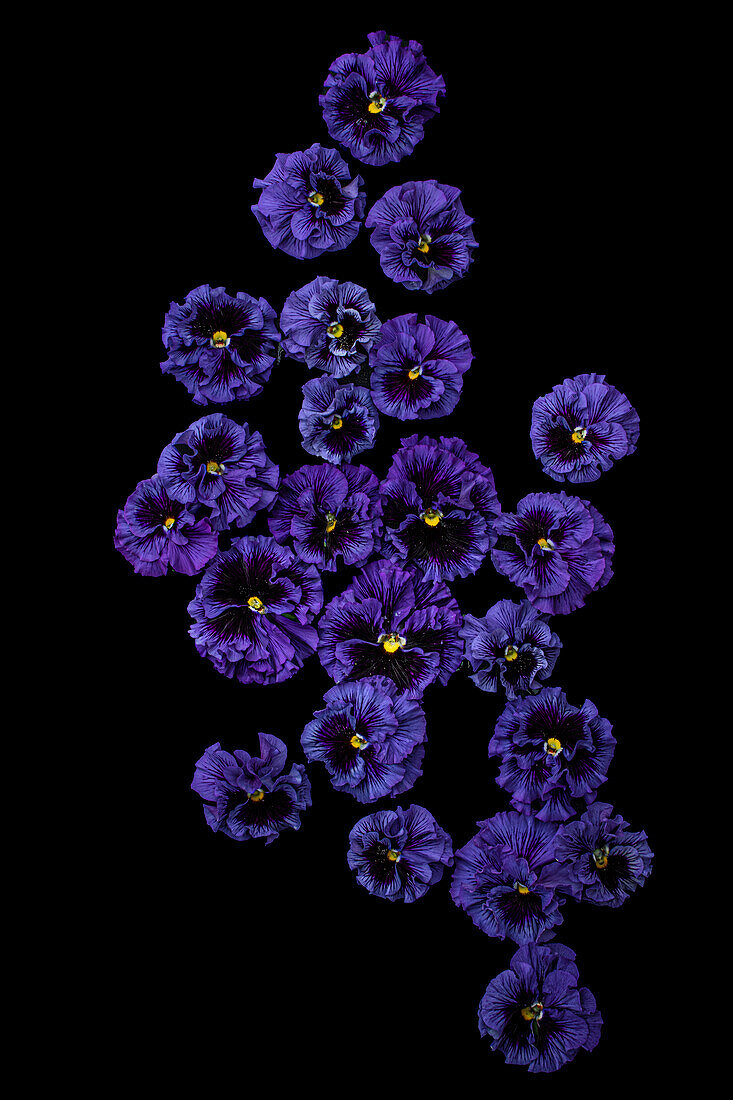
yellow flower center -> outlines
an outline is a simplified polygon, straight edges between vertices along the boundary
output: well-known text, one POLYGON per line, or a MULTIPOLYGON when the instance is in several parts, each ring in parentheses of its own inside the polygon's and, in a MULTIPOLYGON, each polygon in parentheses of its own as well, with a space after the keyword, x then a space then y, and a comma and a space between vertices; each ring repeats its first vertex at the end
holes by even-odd
POLYGON ((163 525, 166 530, 170 530, 173 526, 175 522, 175 518, 173 515, 169 515, 164 519, 163 525))
POLYGON ((420 236, 417 248, 421 253, 427 253, 429 250, 431 242, 431 237, 426 234, 420 236))
POLYGON ((526 895, 530 892, 528 887, 521 883, 517 883, 516 886, 517 892, 521 895, 526 895))
POLYGON ((606 845, 602 848, 596 849, 593 853, 593 857, 595 865, 598 869, 604 869, 608 866, 609 850, 608 845, 606 845))
POLYGON ((515 646, 511 645, 506 646, 505 653, 505 659, 508 661, 512 661, 518 658, 518 651, 515 646))
POLYGON ((555 756, 561 752, 562 748, 561 742, 556 737, 549 737, 545 744, 545 750, 548 755, 555 756))
POLYGON ((431 527, 437 526, 440 522, 442 518, 442 513, 438 510, 430 508, 421 513, 421 517, 426 524, 431 527))
POLYGON ((343 325, 338 322, 334 322, 327 327, 327 334, 334 339, 339 339, 343 336, 344 330, 343 325))
POLYGON ((385 651, 390 654, 393 654, 406 644, 406 639, 395 633, 392 633, 384 635, 380 635, 377 642, 381 642, 385 651))
POLYGON ((399 862, 401 858, 401 853, 399 850, 390 848, 387 853, 387 857, 389 861, 394 862, 399 862))
POLYGON ((326 522, 326 533, 332 533, 336 526, 337 518, 333 513, 329 513, 325 516, 326 522))
POLYGON ((324 202, 324 198, 323 194, 317 191, 309 193, 308 199, 309 203, 314 206, 318 207, 322 206, 324 202))
POLYGON ((408 371, 408 378, 411 380, 415 380, 422 375, 422 366, 416 366, 408 371))
POLYGON ((222 330, 215 331, 211 338, 212 343, 214 347, 219 348, 226 347, 229 341, 229 338, 226 332, 222 330))
POLYGON ((265 608, 264 604, 259 598, 255 596, 248 597, 248 606, 254 611, 260 613, 264 612, 265 608))
POLYGON ((222 468, 219 463, 214 460, 208 460, 206 466, 207 473, 217 475, 221 474, 222 468))
POLYGON ((261 788, 248 796, 250 801, 256 802, 263 801, 265 791, 261 788))
POLYGON ((536 1002, 532 1005, 521 1008, 521 1015, 524 1020, 528 1022, 542 1017, 543 1011, 543 1004, 540 1002, 536 1002))
POLYGON ((573 443, 578 444, 582 443, 585 439, 587 434, 587 430, 583 427, 576 427, 571 434, 571 439, 573 443))
POLYGON ((385 108, 387 104, 387 99, 377 92, 373 92, 369 98, 368 109, 369 113, 376 114, 381 113, 385 108))
POLYGON ((544 537, 542 537, 537 540, 537 545, 543 550, 550 548, 551 545, 548 539, 544 537))
POLYGON ((343 425, 343 421, 341 417, 337 415, 335 415, 331 423, 331 427, 335 430, 340 430, 343 425))
POLYGON ((366 739, 355 733, 350 739, 350 744, 355 748, 360 750, 367 746, 368 743, 366 739))

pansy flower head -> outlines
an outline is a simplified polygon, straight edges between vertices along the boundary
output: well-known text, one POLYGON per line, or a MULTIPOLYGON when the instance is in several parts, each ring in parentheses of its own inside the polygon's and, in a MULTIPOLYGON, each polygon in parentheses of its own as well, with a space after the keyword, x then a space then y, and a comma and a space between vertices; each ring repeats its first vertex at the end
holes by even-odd
POLYGON ((340 283, 335 279, 319 275, 311 282, 288 296, 281 314, 280 323, 283 335, 282 345, 285 353, 297 360, 305 362, 312 369, 323 371, 338 378, 348 375, 366 361, 368 353, 381 327, 375 308, 364 288, 350 282, 340 283))
POLYGON ((324 696, 325 708, 315 712, 314 718, 305 727, 301 741, 307 760, 323 762, 336 789, 346 791, 360 802, 369 803, 384 797, 394 798, 412 787, 422 772, 421 765, 425 749, 426 729, 425 715, 419 702, 400 695, 393 680, 377 676, 354 682, 345 682, 332 687, 324 696))
POLYGON ((339 384, 335 378, 326 377, 310 379, 303 387, 303 401, 299 417, 299 426, 305 451, 337 465, 350 460, 358 454, 373 447, 379 424, 379 418, 368 388, 349 383, 339 384))
POLYGON ((325 83, 325 91, 319 98, 328 131, 332 138, 348 148, 357 159, 372 165, 382 165, 410 154, 423 136, 424 122, 439 112, 437 96, 445 92, 444 80, 427 65, 421 45, 415 41, 405 41, 381 31, 369 34, 370 49, 363 54, 351 53, 340 56, 331 65, 325 83))
POLYGON ((219 553, 206 570, 188 609, 194 620, 189 632, 194 639, 198 652, 210 660, 218 672, 246 683, 269 684, 289 679, 316 649, 318 634, 312 623, 323 602, 320 577, 315 567, 298 560, 292 550, 265 536, 245 536, 233 541, 230 549, 219 553))
POLYGON ((613 807, 608 803, 595 802, 577 819, 561 826, 557 834, 555 855, 565 866, 569 891, 577 900, 587 901, 600 906, 619 907, 632 892, 643 885, 650 873, 653 856, 645 832, 630 830, 628 823, 619 815, 614 816, 613 807))
POLYGON ((598 511, 586 501, 560 493, 532 493, 520 500, 515 514, 503 513, 496 521, 498 539, 492 551, 492 560, 497 570, 523 589, 527 598, 538 610, 551 614, 566 614, 582 606, 587 595, 605 586, 613 574, 611 563, 614 550, 613 532, 598 511))
POLYGON ((470 367, 473 357, 469 339, 454 322, 427 315, 421 323, 417 314, 406 314, 385 322, 370 355, 371 372, 370 385, 374 401, 379 411, 402 420, 430 419, 449 415, 457 405, 463 385, 463 374, 470 367))
POLYGON ((364 216, 365 194, 362 178, 357 175, 352 179, 348 165, 336 150, 323 147, 318 142, 305 151, 288 154, 277 154, 275 165, 264 179, 254 179, 253 187, 263 189, 258 203, 251 208, 270 244, 299 259, 312 259, 323 253, 343 249, 355 239, 364 216))
POLYGON ((537 399, 533 405, 530 435, 534 453, 541 461, 545 471, 553 480, 583 483, 596 480, 619 459, 635 451, 639 433, 639 417, 626 396, 605 381, 605 375, 581 374, 554 387, 551 392, 537 399))
POLYGON ((539 690, 538 681, 548 680, 553 670, 562 645, 558 636, 550 629, 547 616, 539 612, 526 600, 516 603, 509 600, 501 600, 492 606, 482 618, 465 614, 462 633, 465 643, 465 656, 470 668, 470 677, 481 690, 495 692, 502 688, 510 700, 518 695, 539 690))
POLYGON ((357 882, 374 895, 392 901, 401 900, 410 903, 425 895, 428 889, 442 878, 445 868, 453 865, 452 843, 450 837, 439 825, 431 813, 422 807, 413 804, 407 810, 399 809, 379 811, 361 819, 352 829, 349 838, 348 865, 356 874, 357 882))
POLYGON ((164 324, 162 338, 169 357, 160 367, 183 383, 197 404, 221 404, 236 400, 246 400, 260 393, 271 372, 277 354, 280 338, 276 313, 264 298, 257 299, 241 291, 232 297, 223 287, 214 288, 204 284, 190 292, 182 304, 172 302, 164 324))
POLYGON ((269 845, 284 829, 300 829, 300 813, 311 805, 310 785, 304 765, 294 764, 286 774, 287 748, 283 741, 273 735, 259 733, 259 756, 252 755, 244 750, 235 750, 233 755, 221 748, 219 743, 212 744, 197 762, 192 787, 204 800, 204 815, 213 832, 219 831, 236 840, 243 841, 253 838, 264 838, 269 845))
POLYGON ((197 574, 216 553, 219 538, 206 518, 199 518, 183 503, 171 497, 163 480, 157 476, 139 483, 118 515, 114 541, 115 547, 134 568, 135 573, 148 576, 163 576, 169 569, 188 575, 197 574))
POLYGON ((365 222, 366 227, 372 229, 371 243, 380 255, 380 263, 386 276, 410 290, 422 290, 429 293, 447 286, 465 275, 472 260, 472 250, 478 246, 471 227, 474 219, 466 214, 460 199, 461 189, 430 180, 409 182, 393 187, 371 207, 365 222))

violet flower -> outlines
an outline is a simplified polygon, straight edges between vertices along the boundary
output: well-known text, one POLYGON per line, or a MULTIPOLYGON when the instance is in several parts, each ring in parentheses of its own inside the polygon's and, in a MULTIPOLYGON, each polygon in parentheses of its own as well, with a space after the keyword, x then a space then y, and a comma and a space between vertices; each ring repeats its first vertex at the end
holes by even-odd
POLYGON ((428 315, 419 323, 417 313, 397 317, 384 323, 370 355, 372 370, 370 385, 374 402, 380 411, 401 420, 430 419, 448 415, 455 409, 461 394, 464 374, 472 364, 473 356, 468 338, 454 322, 428 315))
POLYGON ((281 312, 280 325, 283 335, 282 346, 285 353, 295 359, 306 363, 312 369, 320 370, 339 378, 351 373, 366 361, 368 352, 380 330, 381 323, 377 317, 375 307, 364 288, 350 282, 339 283, 336 279, 319 276, 312 281, 289 295, 281 312))
POLYGON ((510 700, 520 694, 537 692, 540 686, 537 682, 547 680, 553 671, 562 644, 558 636, 550 629, 547 616, 540 613, 526 600, 516 603, 509 600, 501 600, 492 606, 481 619, 469 614, 464 615, 462 633, 465 643, 465 656, 470 668, 470 677, 481 690, 495 693, 501 686, 510 700))
POLYGON ((299 426, 305 451, 337 465, 352 459, 358 454, 373 447, 379 424, 379 418, 368 389, 348 383, 340 385, 335 378, 326 376, 309 380, 303 387, 303 402, 299 416, 299 426))
POLYGON ((115 547, 134 568, 134 572, 147 576, 163 576, 169 569, 189 575, 198 573, 217 551, 218 538, 206 518, 199 518, 181 502, 171 498, 163 480, 157 476, 139 483, 128 499, 123 510, 118 511, 114 543, 115 547))
POLYGON ((357 882, 374 895, 391 901, 402 900, 409 904, 424 896, 428 889, 442 878, 445 868, 453 865, 452 843, 450 837, 438 824, 432 814, 422 807, 413 805, 406 809, 382 810, 363 818, 352 828, 349 838, 348 865, 356 873, 357 882))
POLYGON ((596 905, 617 908, 639 887, 643 886, 650 873, 653 856, 645 832, 633 832, 620 815, 614 816, 613 807, 608 803, 597 802, 589 806, 580 818, 561 826, 557 834, 555 851, 556 859, 565 865, 569 891, 577 900, 588 901, 596 905))

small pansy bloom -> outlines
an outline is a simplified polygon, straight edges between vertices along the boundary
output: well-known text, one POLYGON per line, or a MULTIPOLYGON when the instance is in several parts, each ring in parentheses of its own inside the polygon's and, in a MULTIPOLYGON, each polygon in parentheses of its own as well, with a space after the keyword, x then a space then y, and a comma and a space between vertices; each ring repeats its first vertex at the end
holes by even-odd
POLYGON ((233 755, 221 749, 219 742, 211 745, 197 762, 192 787, 204 800, 204 815, 213 832, 219 831, 236 840, 243 841, 253 838, 264 838, 269 845, 284 829, 300 829, 300 813, 311 805, 310 785, 304 765, 294 764, 286 774, 287 747, 283 741, 273 735, 259 733, 259 757, 242 750, 235 750, 233 755))
POLYGON ((340 596, 333 597, 319 621, 319 658, 334 682, 382 675, 392 679, 400 692, 414 699, 419 699, 434 680, 444 685, 459 665, 463 654, 463 643, 459 635, 462 619, 458 605, 445 584, 427 580, 413 570, 403 570, 390 561, 378 560, 365 567, 340 596))
POLYGON ((546 473, 555 480, 582 483, 596 480, 619 459, 635 451, 639 433, 639 417, 626 396, 605 381, 605 375, 581 374, 553 387, 552 392, 537 399, 533 405, 530 435, 534 453, 540 460, 546 473))
POLYGON ((455 409, 461 394, 464 374, 471 364, 473 356, 468 338, 454 322, 428 315, 419 323, 417 314, 406 314, 385 322, 370 355, 371 373, 370 386, 375 404, 380 411, 401 420, 430 419, 448 415, 455 409))
POLYGON ((464 615, 462 634, 465 642, 465 657, 470 667, 470 677, 481 690, 495 692, 502 688, 508 699, 514 699, 517 695, 538 691, 540 686, 537 682, 547 680, 553 671, 562 644, 558 636, 550 629, 547 616, 539 612, 526 600, 516 603, 509 600, 502 600, 494 604, 481 619, 469 614, 464 615))
POLYGON ((337 465, 350 460, 358 454, 373 447, 380 420, 368 388, 349 383, 339 384, 336 379, 325 376, 312 379, 303 386, 303 401, 299 417, 299 426, 305 451, 337 465))
POLYGON ((383 810, 363 818, 352 828, 349 837, 348 865, 356 874, 357 882, 372 894, 392 901, 401 900, 410 903, 425 895, 428 889, 442 878, 445 868, 453 865, 452 843, 449 835, 440 827, 431 813, 422 807, 413 805, 406 809, 383 810))
POLYGON ((312 369, 323 371, 338 378, 345 376, 357 369, 366 361, 368 353, 381 327, 375 308, 364 288, 350 282, 343 282, 324 276, 318 276, 311 282, 288 296, 281 314, 280 323, 283 335, 282 346, 285 353, 294 359, 305 362, 312 369))
POLYGON ((409 182, 393 187, 371 207, 365 222, 366 227, 372 229, 371 243, 380 255, 380 263, 386 276, 410 290, 422 290, 429 293, 447 286, 465 275, 472 260, 472 250, 478 246, 472 230, 473 219, 466 214, 460 199, 460 189, 429 180, 409 182))
POLYGON ((630 831, 628 824, 620 815, 614 816, 613 807, 608 803, 595 802, 578 819, 561 826, 557 834, 555 851, 556 859, 564 863, 568 881, 568 890, 577 900, 588 901, 596 905, 616 908, 622 904, 630 894, 643 885, 650 873, 653 856, 645 832, 630 831))
POLYGON ((205 571, 188 610, 194 620, 189 632, 194 639, 198 652, 210 660, 218 672, 246 683, 270 684, 289 679, 316 649, 318 634, 312 623, 323 602, 320 577, 315 567, 298 560, 292 550, 265 536, 245 536, 233 541, 230 549, 219 553, 205 571))
POLYGON ((240 426, 220 413, 215 413, 194 422, 164 449, 158 462, 158 474, 165 482, 167 490, 172 497, 188 505, 197 504, 207 507, 212 529, 223 531, 233 524, 241 529, 251 521, 256 511, 270 505, 277 495, 279 471, 267 456, 261 434, 245 424, 240 426))
POLYGON ((190 292, 182 304, 172 302, 164 324, 162 338, 169 357, 160 367, 183 383, 197 404, 221 404, 236 400, 246 400, 260 393, 269 376, 277 355, 280 338, 276 313, 264 298, 256 299, 243 291, 230 296, 223 287, 214 288, 204 284, 190 292))
POLYGON ((509 702, 499 718, 489 745, 489 756, 498 756, 502 762, 496 783, 512 795, 512 806, 526 813, 536 813, 537 819, 545 821, 563 821, 573 816, 577 799, 585 804, 596 800, 598 787, 605 782, 616 744, 610 721, 599 716, 597 708, 587 699, 581 707, 571 705, 560 688, 545 687, 535 696, 509 702))
POLYGON ((495 568, 524 590, 527 599, 540 611, 550 614, 566 614, 582 606, 588 594, 605 586, 613 574, 611 563, 614 550, 613 532, 598 511, 587 501, 561 493, 532 493, 520 500, 515 514, 503 513, 496 521, 498 539, 491 553, 495 568))
POLYGON ((258 203, 251 208, 270 244, 299 259, 312 259, 323 253, 343 249, 355 239, 364 216, 365 194, 362 177, 356 175, 352 180, 349 167, 338 152, 316 143, 306 150, 289 154, 277 154, 275 165, 264 179, 254 179, 253 187, 263 189, 258 203))
POLYGON ((324 762, 335 788, 349 793, 361 803, 370 803, 384 797, 394 798, 412 787, 422 772, 421 765, 425 749, 426 731, 425 716, 420 703, 399 694, 393 681, 377 676, 354 682, 345 682, 330 689, 324 696, 325 708, 315 712, 314 719, 305 726, 301 741, 307 760, 324 762))
POLYGON ((574 1058, 581 1049, 590 1051, 597 1045, 602 1025, 602 1019, 592 994, 587 988, 578 986, 579 976, 574 960, 575 953, 563 945, 554 943, 542 945, 531 943, 521 947, 512 958, 509 969, 496 976, 488 985, 479 1007, 478 1019, 480 1035, 492 1039, 492 1049, 502 1052, 507 1064, 526 1066, 530 1073, 552 1073, 574 1058))
POLYGON ((188 575, 197 574, 216 553, 219 538, 206 518, 198 518, 182 502, 172 499, 163 480, 157 476, 139 483, 118 514, 114 542, 115 547, 134 568, 135 573, 148 576, 163 576, 169 569, 188 575))
POLYGON ((362 54, 344 54, 332 62, 325 83, 325 91, 319 98, 330 137, 349 149, 353 156, 367 164, 382 165, 410 154, 423 136, 424 123, 439 112, 437 96, 445 92, 444 80, 427 65, 421 45, 415 41, 405 41, 380 31, 368 35, 370 49, 362 54))

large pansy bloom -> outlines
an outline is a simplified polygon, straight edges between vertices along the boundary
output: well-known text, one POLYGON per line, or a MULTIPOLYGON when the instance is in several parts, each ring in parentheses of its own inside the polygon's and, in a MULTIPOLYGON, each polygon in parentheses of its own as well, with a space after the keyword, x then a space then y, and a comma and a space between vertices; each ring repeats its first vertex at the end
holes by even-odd
POLYGON ((218 531, 226 530, 232 522, 241 529, 251 521, 256 511, 270 505, 277 495, 279 471, 266 454, 261 434, 249 428, 246 423, 240 426, 220 413, 215 413, 194 422, 164 449, 158 462, 158 475, 164 479, 170 496, 188 505, 199 504, 208 507, 211 526, 218 531))
POLYGON ((236 400, 246 400, 260 393, 269 376, 278 351, 279 333, 276 313, 264 298, 256 299, 245 292, 229 295, 223 287, 213 288, 205 284, 190 292, 182 304, 172 302, 164 324, 162 338, 169 357, 160 367, 183 383, 197 404, 221 404, 236 400))
POLYGON ((273 735, 259 733, 259 757, 242 750, 235 750, 234 755, 222 749, 219 743, 212 744, 197 762, 191 788, 204 799, 204 815, 213 832, 220 831, 236 840, 243 841, 252 838, 264 838, 266 844, 271 843, 284 829, 300 829, 300 812, 311 805, 310 785, 304 765, 294 764, 286 774, 287 748, 283 741, 273 735))
POLYGON ((299 259, 312 259, 324 253, 345 248, 357 235, 364 215, 365 195, 362 178, 357 175, 352 180, 349 167, 338 152, 316 143, 306 150, 289 154, 277 154, 275 165, 264 179, 254 179, 253 187, 263 189, 258 203, 251 208, 270 244, 299 259))
POLYGON ((502 600, 494 604, 481 618, 465 614, 462 633, 465 643, 465 657, 470 667, 470 677, 481 690, 495 692, 502 688, 510 700, 518 695, 538 691, 540 686, 537 682, 547 680, 553 671, 562 644, 558 636, 550 628, 547 616, 539 612, 526 600, 516 603, 509 600, 502 600))
POLYGON ((533 405, 530 435, 534 453, 541 461, 545 471, 553 480, 583 483, 596 480, 619 459, 635 451, 639 433, 639 417, 626 396, 605 381, 605 375, 581 374, 554 387, 551 392, 537 399, 533 405))
POLYGON ((335 378, 325 377, 312 379, 303 386, 303 401, 299 417, 299 425, 304 451, 338 465, 373 447, 379 424, 379 417, 367 388, 349 383, 339 384, 335 378))
POLYGON ((268 520, 271 533, 281 544, 292 538, 297 557, 322 569, 332 571, 341 564, 348 566, 365 565, 374 548, 375 538, 381 529, 381 504, 378 479, 367 467, 344 465, 339 469, 328 464, 302 467, 283 479, 279 494, 268 520))
POLYGON ((375 404, 380 411, 401 420, 430 419, 449 415, 457 405, 463 385, 463 375, 472 363, 473 356, 468 337, 452 322, 428 315, 420 322, 417 314, 406 314, 385 322, 370 356, 371 369, 370 386, 375 404))
POLYGON ((194 620, 189 632, 194 639, 198 652, 210 660, 218 672, 246 683, 270 684, 290 678, 316 648, 318 635, 311 622, 322 606, 323 598, 320 577, 315 567, 299 561, 292 550, 265 536, 245 536, 233 541, 230 550, 219 553, 206 570, 188 609, 194 620))
POLYGON ((290 294, 285 303, 279 320, 283 335, 282 346, 287 355, 304 362, 312 369, 320 370, 339 378, 347 375, 364 363, 381 326, 375 308, 364 288, 350 282, 341 282, 325 276, 319 276, 311 282, 290 294))
POLYGON ((508 1064, 526 1066, 529 1072, 540 1073, 553 1072, 574 1058, 581 1049, 590 1051, 598 1044, 603 1021, 591 991, 578 985, 579 974, 574 961, 575 953, 564 945, 554 944, 528 944, 520 948, 512 958, 509 969, 496 976, 488 985, 479 1007, 478 1019, 480 1035, 492 1039, 492 1049, 500 1051, 508 1064))
POLYGON ((650 873, 653 856, 645 832, 630 830, 628 823, 619 815, 614 816, 613 807, 608 803, 594 802, 578 819, 561 826, 557 834, 555 855, 557 859, 565 864, 569 890, 576 899, 614 908, 620 906, 633 891, 642 886, 650 873))
POLYGON ((182 502, 172 499, 163 480, 157 476, 139 483, 118 514, 114 542, 116 548, 134 568, 135 573, 148 576, 162 576, 170 569, 189 575, 199 572, 217 551, 218 537, 206 518, 198 518, 182 502))
POLYGON ((383 675, 394 681, 399 691, 414 699, 420 698, 428 686, 435 681, 445 684, 460 664, 464 646, 459 634, 462 618, 458 605, 445 584, 427 580, 414 570, 403 570, 390 561, 377 560, 361 571, 342 594, 332 598, 319 622, 319 656, 324 667, 335 682, 383 675))
POLYGON ((492 473, 459 438, 421 439, 414 436, 403 439, 382 486, 385 530, 384 555, 420 569, 427 578, 449 580, 474 574, 480 567, 488 550, 496 540, 494 526, 500 510, 492 473))
POLYGON ((577 799, 584 805, 596 800, 598 787, 605 781, 616 743, 610 722, 599 715, 597 708, 587 699, 581 707, 571 705, 560 688, 545 687, 536 696, 510 702, 500 716, 489 745, 489 756, 499 756, 502 762, 496 782, 512 795, 512 805, 526 813, 535 813, 540 820, 563 821, 574 815, 577 799))
POLYGON ((364 54, 351 53, 340 56, 331 65, 324 85, 325 91, 319 98, 328 131, 332 138, 348 148, 357 159, 372 165, 382 165, 410 154, 423 136, 424 122, 439 112, 437 96, 445 92, 444 80, 427 65, 421 45, 415 41, 405 41, 381 31, 369 34, 370 49, 364 54))
POLYGON ((307 760, 324 762, 334 788, 348 792, 361 803, 370 803, 384 797, 394 798, 412 787, 422 772, 421 766, 425 748, 426 730, 425 716, 420 703, 399 694, 393 681, 379 676, 355 682, 345 682, 332 687, 324 696, 325 708, 315 712, 314 718, 305 727, 301 741, 307 760))
POLYGON ((451 887, 453 902, 468 913, 476 926, 490 936, 511 939, 520 944, 553 937, 552 928, 562 922, 560 888, 564 882, 564 873, 554 858, 554 840, 557 826, 511 811, 499 813, 492 818, 478 823, 479 831, 456 855, 456 864, 451 887))
POLYGON ((478 246, 471 228, 474 219, 467 215, 460 200, 461 189, 430 180, 408 182, 392 188, 372 206, 364 224, 373 230, 370 242, 378 252, 383 271, 389 278, 410 290, 422 290, 430 293, 446 286, 465 275, 472 260, 472 250, 478 246))
POLYGON ((587 501, 561 493, 532 493, 520 500, 515 514, 503 513, 496 521, 498 538, 491 555, 496 569, 524 590, 526 597, 538 610, 551 614, 566 614, 582 606, 588 594, 605 586, 613 575, 611 563, 614 550, 613 532, 598 511, 587 501))
POLYGON ((392 901, 401 900, 410 903, 425 895, 428 889, 442 878, 445 868, 453 865, 452 843, 449 835, 440 827, 431 813, 422 807, 413 805, 406 809, 383 810, 363 818, 352 828, 349 837, 348 865, 356 874, 357 881, 372 894, 392 901))

